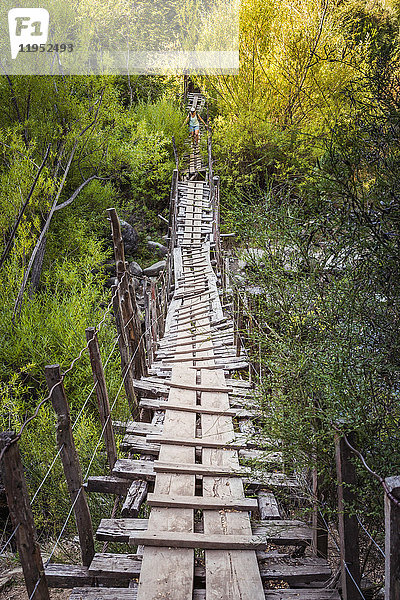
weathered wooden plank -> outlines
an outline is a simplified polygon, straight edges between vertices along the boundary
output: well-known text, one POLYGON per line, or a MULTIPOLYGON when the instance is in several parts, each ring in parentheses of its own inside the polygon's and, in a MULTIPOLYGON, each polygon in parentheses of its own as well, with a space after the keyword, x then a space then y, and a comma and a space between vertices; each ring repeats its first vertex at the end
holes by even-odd
POLYGON ((76 588, 72 590, 69 600, 137 600, 137 589, 119 588, 82 588, 76 588))
POLYGON ((258 491, 257 496, 258 506, 261 520, 270 519, 281 519, 277 501, 273 493, 262 491, 258 491))
POLYGON ((133 380, 134 388, 142 394, 144 393, 149 396, 152 397, 164 396, 168 396, 168 388, 163 385, 157 385, 153 383, 150 383, 143 379, 144 380, 133 380))
MULTIPOLYGON (((207 438, 177 438, 167 437, 164 435, 148 435, 146 439, 151 445, 160 444, 164 444, 180 446, 185 446, 209 448, 215 448, 238 449, 242 448, 246 444, 243 442, 239 442, 231 441, 223 442, 206 437, 207 438)), ((179 411, 183 413, 185 411, 179 411)))
POLYGON ((234 535, 212 534, 190 533, 175 531, 146 531, 133 534, 128 542, 132 545, 138 545, 155 546, 177 548, 188 548, 228 550, 261 550, 265 549, 267 545, 266 540, 259 536, 234 535))
POLYGON ((146 442, 146 438, 142 436, 125 435, 120 445, 120 450, 135 452, 145 454, 154 455, 158 455, 160 449, 160 445, 156 443, 152 443, 146 442))
POLYGON ((214 350, 214 345, 198 348, 192 348, 180 350, 176 347, 171 346, 170 348, 163 352, 158 352, 157 355, 166 358, 175 356, 179 355, 195 354, 209 350, 214 350))
MULTIPOLYGON (((157 598, 170 598, 174 600, 192 600, 193 593, 194 553, 192 549, 151 547, 145 546, 143 554, 143 562, 139 582, 138 600, 153 600, 157 598)), ((148 534, 153 535, 193 534, 194 529, 194 511, 190 509, 171 509, 159 507, 154 507, 150 513, 148 534)), ((195 475, 181 474, 159 473, 156 479, 154 490, 156 494, 175 494, 191 496, 195 494, 195 475)), ((178 411, 168 411, 164 424, 164 434, 171 435, 178 430, 182 436, 191 437, 195 436, 196 422, 195 414, 178 411)), ((160 451, 160 460, 166 462, 195 463, 195 449, 188 447, 175 447, 162 445, 160 451)), ((171 388, 169 397, 171 401, 188 405, 196 403, 196 391, 171 388)), ((171 382, 194 385, 196 380, 195 370, 177 368, 172 371, 171 382)))
POLYGON ((263 580, 283 580, 292 585, 300 583, 305 584, 316 581, 327 581, 332 573, 331 569, 326 560, 319 558, 311 557, 313 558, 305 557, 300 559, 282 558, 270 558, 260 565, 260 573, 263 580))
POLYGON ((128 518, 123 519, 102 519, 96 533, 96 538, 101 541, 128 542, 133 530, 147 530, 148 526, 148 519, 128 518))
POLYGON ((129 579, 134 578, 139 576, 142 563, 142 556, 137 554, 123 554, 101 553, 96 553, 90 566, 88 572, 93 577, 100 577, 106 575, 109 579, 113 578, 117 579, 122 578, 129 579))
MULTIPOLYGON (((138 589, 104 588, 76 588, 71 592, 70 600, 138 600, 138 589)), ((264 596, 265 600, 341 600, 337 590, 323 590, 325 589, 307 590, 274 589, 276 590, 264 590, 264 596)), ((191 600, 206 600, 206 589, 195 589, 191 600)))
POLYGON ((303 590, 297 589, 283 589, 265 590, 265 600, 340 600, 339 592, 334 589, 307 589, 303 590))
MULTIPOLYGON (((206 551, 205 559, 206 567, 206 590, 207 600, 218 600, 222 598, 241 598, 241 600, 261 600, 264 596, 263 588, 255 553, 249 546, 245 551, 237 552, 222 552, 216 547, 206 551)), ((228 512, 221 514, 215 511, 204 511, 203 516, 205 534, 218 534, 250 536, 252 532, 248 514, 243 512, 228 512)), ((218 497, 224 500, 231 497, 244 497, 243 485, 241 479, 221 477, 217 479, 213 477, 203 477, 203 492, 204 496, 218 497)), ((202 430, 224 442, 230 439, 233 426, 231 418, 225 417, 216 419, 210 415, 202 414, 201 419, 202 430)), ((203 453, 203 462, 211 466, 229 466, 237 469, 239 465, 237 452, 229 452, 216 448, 210 449, 204 448, 203 453)), ((202 405, 209 407, 218 407, 225 410, 229 407, 229 398, 227 394, 221 394, 203 393, 201 397, 202 405)), ((222 371, 201 371, 201 383, 213 386, 219 386, 224 379, 222 371)))
MULTIPOLYGON (((153 410, 158 410, 177 409, 177 407, 167 402, 148 399, 142 399, 139 405, 142 408, 147 408, 153 410)), ((250 411, 242 408, 233 406, 229 410, 224 412, 225 416, 230 416, 238 418, 254 416, 254 411, 250 411)), ((221 414, 217 409, 209 409, 198 405, 195 407, 179 407, 179 410, 182 410, 199 414, 203 413, 206 414, 221 414)), ((276 460, 272 460, 269 462, 283 462, 277 458, 276 460)), ((234 406, 236 401, 231 401, 234 406)))
POLYGON ((223 499, 219 498, 196 496, 174 496, 151 494, 148 494, 147 503, 151 506, 162 506, 170 508, 189 508, 207 510, 222 510, 235 509, 241 511, 253 511, 258 508, 257 499, 247 498, 236 498, 228 497, 223 499))
POLYGON ((162 427, 150 423, 130 421, 126 422, 117 421, 113 421, 114 429, 120 433, 126 434, 139 435, 146 435, 150 433, 157 433, 162 431, 162 427))
MULTIPOLYGON (((89 569, 80 565, 50 564, 45 570, 46 577, 49 587, 69 589, 77 587, 94 585, 94 578, 103 585, 112 586, 113 581, 117 580, 120 585, 127 584, 127 580, 139 577, 142 564, 142 554, 124 554, 96 553, 89 569)), ((283 555, 269 558, 260 565, 260 573, 263 580, 282 580, 292 585, 297 585, 298 581, 304 584, 316 581, 326 581, 331 575, 331 569, 325 560, 317 558, 290 559, 283 555)), ((205 568, 196 566, 194 574, 198 580, 205 580, 205 568)))
POLYGON ((88 492, 109 493, 117 495, 125 495, 129 488, 131 482, 126 479, 114 476, 92 476, 88 478, 86 488, 88 492))
POLYGON ((175 463, 170 464, 159 461, 154 461, 154 472, 186 473, 190 473, 190 474, 214 476, 239 477, 249 473, 247 469, 239 466, 236 470, 230 467, 226 467, 215 465, 210 466, 201 464, 186 464, 182 465, 175 463))
POLYGON ((142 479, 148 481, 154 480, 155 476, 154 467, 154 462, 150 461, 131 459, 118 459, 113 470, 113 474, 120 477, 131 480, 136 479, 142 479))
POLYGON ((263 536, 271 542, 277 545, 308 545, 311 543, 312 535, 312 530, 307 525, 300 521, 294 520, 265 520, 252 523, 252 528, 253 534, 263 536))
MULTIPOLYGON (((209 386, 195 385, 190 386, 182 383, 175 383, 171 381, 166 383, 172 388, 191 390, 198 392, 210 392, 217 393, 221 392, 230 393, 232 389, 225 386, 215 387, 217 388, 213 389, 209 386)), ((198 359, 196 357, 196 362, 198 359)))
POLYGON ((46 566, 45 571, 46 580, 49 587, 54 588, 58 588, 71 589, 80 586, 89 586, 94 585, 94 578, 89 574, 88 567, 80 565, 59 564, 54 563, 46 566))
POLYGON ((175 405, 169 402, 163 402, 161 401, 158 403, 161 410, 181 410, 189 412, 194 412, 198 414, 203 414, 219 415, 224 414, 225 416, 229 416, 233 417, 237 415, 237 411, 228 409, 222 413, 221 409, 215 409, 204 407, 200 405, 192 406, 183 406, 175 405))
POLYGON ((245 477, 243 480, 245 484, 250 485, 259 489, 265 488, 267 486, 271 488, 278 487, 276 488, 298 489, 299 485, 297 481, 288 477, 284 473, 273 472, 269 473, 257 471, 253 471, 253 472, 250 478, 245 477))
POLYGON ((122 517, 137 517, 139 513, 141 507, 147 497, 148 485, 147 481, 134 481, 131 485, 129 489, 121 510, 122 517))

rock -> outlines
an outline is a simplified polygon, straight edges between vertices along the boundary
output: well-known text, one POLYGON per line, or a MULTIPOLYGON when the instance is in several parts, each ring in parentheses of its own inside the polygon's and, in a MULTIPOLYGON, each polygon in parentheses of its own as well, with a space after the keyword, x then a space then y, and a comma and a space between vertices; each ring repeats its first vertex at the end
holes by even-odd
POLYGON ((105 287, 109 288, 113 287, 113 286, 118 284, 118 280, 117 277, 112 277, 108 279, 104 282, 105 287))
POLYGON ((135 277, 139 277, 142 275, 143 271, 139 264, 137 262, 133 261, 129 264, 129 271, 131 275, 135 277))
POLYGON ((143 270, 143 274, 148 277, 154 277, 158 276, 161 271, 166 267, 166 261, 160 261, 143 270))
POLYGON ((149 240, 147 243, 147 247, 150 249, 156 250, 159 254, 161 256, 166 256, 168 252, 168 248, 162 244, 160 243, 149 240))
POLYGON ((125 221, 120 218, 121 231, 124 244, 125 252, 128 255, 132 255, 136 250, 138 245, 139 237, 134 227, 125 221))

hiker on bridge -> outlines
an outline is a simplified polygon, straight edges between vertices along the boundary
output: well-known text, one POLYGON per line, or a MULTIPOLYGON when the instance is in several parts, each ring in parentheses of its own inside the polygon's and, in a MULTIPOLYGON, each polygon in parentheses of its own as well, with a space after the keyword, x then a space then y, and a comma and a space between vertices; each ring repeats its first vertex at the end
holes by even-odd
POLYGON ((193 143, 195 145, 197 145, 199 140, 199 120, 204 124, 207 129, 208 126, 201 117, 196 111, 195 107, 192 107, 188 115, 183 124, 184 126, 189 120, 189 130, 191 134, 193 143))

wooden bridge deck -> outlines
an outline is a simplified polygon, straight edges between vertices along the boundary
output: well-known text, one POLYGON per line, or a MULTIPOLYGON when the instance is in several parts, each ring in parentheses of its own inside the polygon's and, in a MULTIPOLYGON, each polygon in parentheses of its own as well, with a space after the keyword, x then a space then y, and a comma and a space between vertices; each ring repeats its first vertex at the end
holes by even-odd
MULTIPOLYGON (((241 458, 258 456, 259 450, 252 448, 239 430, 246 431, 253 408, 248 397, 250 384, 244 380, 232 379, 230 373, 247 365, 245 350, 237 357, 233 324, 223 313, 217 278, 212 266, 211 253, 214 244, 210 188, 207 181, 191 179, 192 169, 203 168, 192 152, 188 170, 178 186, 176 243, 173 249, 174 293, 168 309, 165 330, 148 376, 135 383, 141 398, 141 407, 153 413, 152 423, 128 423, 122 447, 131 457, 117 460, 111 476, 90 478, 87 491, 126 494, 122 519, 103 519, 97 532, 97 539, 130 544, 138 549, 132 554, 97 554, 89 568, 51 565, 46 569, 47 581, 73 587, 70 600, 219 600, 338 599, 337 591, 313 587, 329 580, 330 570, 325 560, 314 557, 292 558, 287 554, 268 549, 266 545, 291 546, 303 549, 310 544, 312 532, 303 522, 282 520, 273 491, 274 487, 293 487, 297 483, 281 473, 273 472, 257 482, 258 475, 241 465, 241 458), (151 509, 149 519, 137 519, 138 509, 146 496, 151 509), (270 589, 268 585, 277 580, 292 588, 270 589), (250 518, 251 511, 263 519, 253 523, 250 518), (253 493, 253 498, 246 497, 246 490, 253 493), (109 587, 89 587, 96 584, 109 587)), ((271 453, 264 458, 276 467, 281 461, 280 453, 271 453)), ((189 100, 199 105, 205 100, 199 94, 189 100)))

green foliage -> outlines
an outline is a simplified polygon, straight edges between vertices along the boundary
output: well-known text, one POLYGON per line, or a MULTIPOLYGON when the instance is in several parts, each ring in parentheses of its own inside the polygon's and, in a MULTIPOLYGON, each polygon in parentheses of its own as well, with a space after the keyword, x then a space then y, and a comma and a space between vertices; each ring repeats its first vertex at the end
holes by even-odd
MULTIPOLYGON (((345 245, 344 223, 339 236, 331 236, 336 224, 332 217, 327 231, 325 218, 329 203, 319 206, 319 214, 307 219, 302 208, 293 204, 291 196, 259 195, 251 204, 243 198, 240 212, 237 207, 230 208, 230 218, 237 223, 238 230, 246 233, 248 246, 258 248, 246 252, 248 280, 263 290, 258 296, 248 298, 254 327, 250 342, 254 349, 254 361, 262 357, 263 378, 259 390, 264 414, 266 435, 282 442, 287 465, 298 470, 301 465, 310 468, 314 463, 313 456, 317 448, 317 467, 325 478, 328 491, 334 485, 335 477, 333 446, 334 423, 345 421, 347 429, 357 431, 357 444, 373 469, 385 477, 396 473, 400 459, 398 433, 400 424, 398 342, 396 334, 398 286, 388 285, 382 290, 382 263, 376 264, 376 252, 364 252, 371 242, 368 233, 358 235, 365 248, 362 256, 359 248, 345 245)), ((382 489, 358 463, 360 483, 357 493, 357 510, 376 519, 382 516, 382 489)), ((335 508, 333 495, 331 509, 335 508)))
MULTIPOLYGON (((135 221, 144 246, 146 234, 159 238, 157 212, 165 210, 168 205, 173 156, 171 138, 173 133, 181 147, 185 132, 182 126, 184 116, 169 99, 176 91, 176 80, 133 78, 130 83, 137 90, 131 99, 127 78, 99 77, 26 77, 0 78, 2 121, 0 137, 0 254, 4 251, 15 224, 19 221, 10 251, 0 271, 0 335, 2 342, 0 350, 0 428, 18 430, 48 392, 44 379, 44 365, 58 363, 64 373, 86 344, 85 329, 100 322, 112 295, 104 286, 106 275, 102 266, 112 255, 109 226, 105 216, 106 209, 114 205, 123 218, 135 221), (28 263, 58 191, 60 205, 67 201, 84 181, 94 175, 98 177, 89 182, 71 203, 54 214, 46 238, 44 258, 37 286, 32 288, 29 279, 20 310, 15 313, 15 302, 28 263), (27 205, 21 212, 49 143, 50 154, 27 205), (148 98, 155 102, 146 106, 143 99, 148 98), (68 173, 66 167, 70 156, 72 160, 68 173)), ((107 467, 100 436, 101 430, 95 396, 90 397, 93 381, 87 352, 83 352, 64 382, 75 428, 74 434, 84 476, 90 464, 89 475, 104 473, 107 467)), ((29 425, 20 442, 31 497, 39 487, 57 451, 55 436, 56 420, 49 400, 29 425)), ((59 457, 35 500, 34 509, 36 522, 43 536, 58 534, 71 507, 59 457)), ((107 363, 106 374, 113 419, 127 420, 129 413, 121 381, 120 364, 115 346, 115 327, 112 316, 107 315, 99 336, 103 361, 107 363)), ((94 526, 113 501, 93 495, 90 500, 94 526)), ((70 533, 76 529, 72 517, 65 532, 70 533)))

